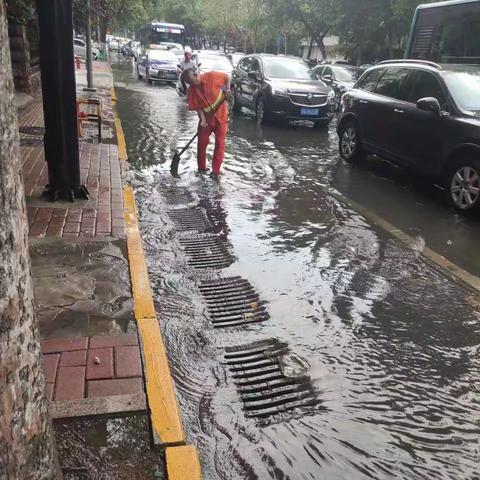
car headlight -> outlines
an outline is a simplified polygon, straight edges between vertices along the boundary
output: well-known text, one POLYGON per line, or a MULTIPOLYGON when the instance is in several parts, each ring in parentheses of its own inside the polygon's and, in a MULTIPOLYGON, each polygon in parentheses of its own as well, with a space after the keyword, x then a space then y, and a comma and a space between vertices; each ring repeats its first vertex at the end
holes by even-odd
POLYGON ((286 90, 273 87, 271 87, 271 91, 273 96, 287 97, 288 95, 288 94, 286 90))
POLYGON ((327 98, 327 102, 330 104, 334 104, 335 102, 335 92, 332 90, 328 93, 327 98))

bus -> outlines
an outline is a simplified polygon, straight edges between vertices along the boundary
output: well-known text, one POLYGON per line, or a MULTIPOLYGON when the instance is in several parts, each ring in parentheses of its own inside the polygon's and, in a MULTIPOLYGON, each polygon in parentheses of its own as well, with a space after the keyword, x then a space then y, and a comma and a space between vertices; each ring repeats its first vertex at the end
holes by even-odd
POLYGON ((142 46, 147 49, 154 45, 178 45, 185 46, 185 29, 183 25, 163 22, 151 22, 140 29, 137 33, 137 38, 141 43, 142 46))
POLYGON ((428 60, 440 63, 469 64, 480 65, 480 0, 452 0, 418 6, 415 13, 405 54, 405 58, 412 59, 428 60))

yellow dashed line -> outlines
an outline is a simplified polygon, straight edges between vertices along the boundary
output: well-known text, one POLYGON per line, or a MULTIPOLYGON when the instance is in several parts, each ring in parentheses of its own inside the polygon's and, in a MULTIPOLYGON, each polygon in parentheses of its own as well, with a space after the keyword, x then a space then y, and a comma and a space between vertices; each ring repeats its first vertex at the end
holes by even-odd
POLYGON ((138 225, 134 195, 131 188, 124 188, 124 218, 127 238, 128 254, 134 303, 134 312, 138 327, 144 359, 147 395, 155 441, 165 446, 180 445, 185 444, 185 436, 172 378, 164 345, 155 311, 148 275, 148 271, 138 225))
POLYGON ((197 450, 195 447, 189 446, 184 446, 180 447, 172 447, 166 449, 166 456, 168 479, 171 480, 200 480, 202 477, 200 463, 197 450))

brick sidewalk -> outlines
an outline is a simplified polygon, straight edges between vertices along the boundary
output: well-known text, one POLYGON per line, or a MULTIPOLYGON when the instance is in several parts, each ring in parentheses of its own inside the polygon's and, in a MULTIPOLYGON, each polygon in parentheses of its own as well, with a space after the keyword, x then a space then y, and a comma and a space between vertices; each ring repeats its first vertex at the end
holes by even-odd
MULTIPOLYGON (((86 237, 105 236, 124 237, 121 167, 116 142, 108 141, 113 138, 113 121, 111 93, 107 88, 99 88, 97 93, 102 99, 104 114, 103 130, 107 130, 105 143, 99 143, 95 137, 87 139, 79 139, 81 185, 85 185, 90 193, 90 199, 86 201, 47 203, 41 199, 41 194, 48 182, 48 171, 44 156, 43 143, 44 128, 42 98, 38 95, 32 103, 19 112, 20 150, 30 232, 30 237, 86 237)), ((108 71, 107 67, 97 62, 96 69, 102 71, 108 71)), ((80 90, 79 95, 84 95, 80 90)))

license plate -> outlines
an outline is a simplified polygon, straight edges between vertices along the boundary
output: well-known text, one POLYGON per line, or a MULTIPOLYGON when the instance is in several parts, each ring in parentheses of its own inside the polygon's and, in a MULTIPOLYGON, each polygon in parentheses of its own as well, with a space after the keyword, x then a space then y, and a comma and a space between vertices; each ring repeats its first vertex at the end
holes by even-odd
POLYGON ((318 116, 319 114, 319 109, 317 108, 301 108, 301 115, 308 116, 318 116))

